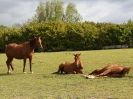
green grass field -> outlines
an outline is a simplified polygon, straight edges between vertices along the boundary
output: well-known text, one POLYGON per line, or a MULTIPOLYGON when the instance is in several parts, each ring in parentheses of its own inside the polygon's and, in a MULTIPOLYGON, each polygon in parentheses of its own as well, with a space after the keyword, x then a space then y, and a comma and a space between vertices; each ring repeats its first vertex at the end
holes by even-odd
MULTIPOLYGON (((13 74, 9 75, 6 74, 7 70, 6 64, 5 63, 6 59, 6 55, 4 54, 0 54, 0 99, 133 99, 133 70, 131 70, 129 74, 126 77, 122 78, 102 78, 90 79, 86 79, 80 75, 73 74, 66 75, 62 75, 50 74, 53 72, 57 71, 58 65, 62 62, 66 60, 72 62, 73 62, 73 55, 71 55, 75 52, 48 52, 44 53, 35 53, 33 56, 33 69, 34 73, 32 74, 29 73, 29 65, 27 62, 26 68, 27 74, 23 74, 22 71, 23 65, 23 61, 21 60, 14 60, 13 62, 15 70, 13 74)), ((89 73, 93 70, 97 68, 100 68, 107 65, 108 64, 119 64, 133 67, 133 49, 119 49, 115 50, 106 50, 84 51, 80 51, 81 53, 81 60, 84 65, 84 71, 85 73, 89 73)))

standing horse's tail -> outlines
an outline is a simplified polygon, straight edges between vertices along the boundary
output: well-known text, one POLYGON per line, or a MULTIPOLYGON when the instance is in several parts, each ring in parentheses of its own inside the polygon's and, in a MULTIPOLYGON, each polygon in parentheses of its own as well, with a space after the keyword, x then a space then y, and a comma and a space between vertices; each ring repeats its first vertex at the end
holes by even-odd
POLYGON ((59 74, 58 70, 57 72, 53 72, 52 74, 59 74))
POLYGON ((7 49, 8 44, 7 43, 4 47, 4 48, 5 54, 7 49))

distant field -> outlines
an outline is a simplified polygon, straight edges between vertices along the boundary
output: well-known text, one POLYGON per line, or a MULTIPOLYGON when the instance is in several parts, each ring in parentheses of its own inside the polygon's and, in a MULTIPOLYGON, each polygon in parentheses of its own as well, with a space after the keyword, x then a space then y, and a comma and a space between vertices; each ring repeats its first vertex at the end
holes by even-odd
MULTIPOLYGON (((33 69, 34 73, 32 74, 26 73, 28 74, 23 74, 22 71, 23 65, 23 61, 21 60, 14 60, 13 62, 15 70, 13 74, 9 75, 6 74, 7 70, 6 63, 5 65, 6 58, 5 54, 0 54, 0 99, 133 99, 133 70, 131 70, 127 77, 121 78, 106 78, 86 79, 84 78, 79 75, 62 75, 50 74, 53 72, 57 71, 58 65, 65 60, 72 62, 73 62, 73 57, 72 53, 75 53, 73 52, 47 52, 45 53, 35 53, 33 57, 33 69)), ((108 64, 119 64, 133 67, 133 49, 119 49, 115 50, 106 50, 84 51, 80 51, 81 53, 81 59, 84 65, 84 73, 88 73, 97 68, 100 68, 107 65, 108 64)), ((29 64, 27 63, 26 67, 26 71, 29 72, 29 64)))

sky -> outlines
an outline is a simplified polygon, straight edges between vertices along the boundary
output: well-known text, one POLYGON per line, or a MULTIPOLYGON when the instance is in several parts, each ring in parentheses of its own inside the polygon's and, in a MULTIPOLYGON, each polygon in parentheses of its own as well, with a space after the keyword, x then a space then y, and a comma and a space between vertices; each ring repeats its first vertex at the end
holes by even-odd
MULTIPOLYGON (((64 1, 64 5, 69 4, 67 3, 71 2, 75 4, 78 11, 81 15, 83 19, 83 21, 103 22, 121 23, 127 22, 127 20, 132 19, 133 19, 133 0, 62 0, 64 1)), ((38 5, 41 1, 46 1, 44 0, 0 0, 0 25, 6 25, 21 24, 27 22, 29 18, 30 19, 35 15, 35 11, 38 5)))

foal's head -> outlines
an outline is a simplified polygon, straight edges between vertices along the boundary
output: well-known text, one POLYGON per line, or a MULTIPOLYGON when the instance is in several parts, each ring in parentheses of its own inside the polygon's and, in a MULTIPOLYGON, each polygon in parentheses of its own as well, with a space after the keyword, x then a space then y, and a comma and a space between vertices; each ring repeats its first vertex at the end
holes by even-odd
POLYGON ((80 53, 76 53, 72 55, 74 55, 75 62, 76 61, 80 60, 80 57, 78 57, 82 54, 80 53))
POLYGON ((35 37, 34 39, 30 41, 30 46, 32 47, 43 48, 42 44, 42 40, 41 37, 35 37))
POLYGON ((76 65, 78 68, 83 68, 81 62, 80 61, 80 57, 81 53, 78 53, 74 54, 74 57, 76 65))

